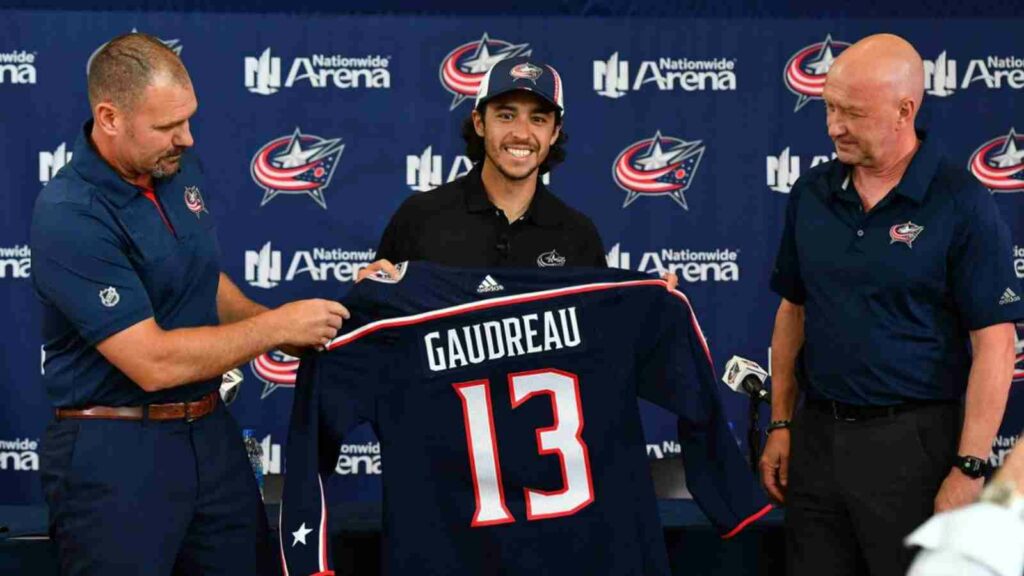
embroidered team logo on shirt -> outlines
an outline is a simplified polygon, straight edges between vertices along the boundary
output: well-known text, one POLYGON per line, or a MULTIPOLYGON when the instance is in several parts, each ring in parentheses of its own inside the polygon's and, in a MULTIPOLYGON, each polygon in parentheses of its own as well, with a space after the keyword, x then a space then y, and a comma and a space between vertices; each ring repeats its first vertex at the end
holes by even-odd
POLYGON ((898 242, 903 243, 912 249, 912 244, 918 237, 925 228, 909 221, 908 222, 894 225, 890 229, 890 244, 898 242))
POLYGON ((565 265, 566 259, 558 253, 556 249, 554 249, 538 256, 537 260, 536 260, 538 267, 560 267, 565 265))
POLYGON ((197 186, 186 186, 184 190, 184 201, 187 208, 199 218, 202 212, 207 212, 204 201, 197 186))
POLYGON ((116 306, 119 302, 120 297, 116 289, 111 286, 99 291, 99 296, 102 306, 110 308, 116 306))

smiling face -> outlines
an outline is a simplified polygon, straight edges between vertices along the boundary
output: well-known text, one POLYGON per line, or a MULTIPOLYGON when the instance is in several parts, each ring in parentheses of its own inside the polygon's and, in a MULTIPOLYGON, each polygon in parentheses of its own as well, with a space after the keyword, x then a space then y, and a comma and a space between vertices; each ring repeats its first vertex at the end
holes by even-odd
POLYGON ((539 168, 547 157, 551 146, 557 141, 560 131, 555 110, 546 102, 528 91, 517 90, 488 101, 482 111, 472 111, 475 131, 484 141, 484 171, 494 170, 506 179, 515 181, 536 178, 539 168))

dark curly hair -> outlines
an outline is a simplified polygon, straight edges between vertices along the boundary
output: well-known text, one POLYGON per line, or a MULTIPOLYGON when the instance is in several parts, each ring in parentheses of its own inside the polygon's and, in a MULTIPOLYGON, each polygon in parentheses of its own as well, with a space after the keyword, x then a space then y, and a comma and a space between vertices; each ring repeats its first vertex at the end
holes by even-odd
MULTIPOLYGON (((475 165, 483 161, 485 154, 484 139, 476 133, 472 115, 464 120, 461 131, 462 137, 466 143, 466 155, 475 165)), ((562 127, 559 135, 554 144, 550 147, 548 155, 539 168, 539 174, 543 175, 549 172, 552 168, 565 160, 566 156, 565 146, 568 141, 568 136, 562 124, 561 114, 556 113, 556 125, 562 127)))

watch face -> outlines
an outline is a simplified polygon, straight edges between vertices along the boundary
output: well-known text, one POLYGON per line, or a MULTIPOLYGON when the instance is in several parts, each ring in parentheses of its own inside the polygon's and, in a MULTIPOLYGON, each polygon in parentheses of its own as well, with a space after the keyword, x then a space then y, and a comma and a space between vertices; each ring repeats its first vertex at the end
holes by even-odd
POLYGON ((978 478, 983 476, 982 465, 983 465, 982 461, 978 458, 970 456, 963 456, 958 459, 957 463, 957 467, 967 475, 973 478, 978 478))

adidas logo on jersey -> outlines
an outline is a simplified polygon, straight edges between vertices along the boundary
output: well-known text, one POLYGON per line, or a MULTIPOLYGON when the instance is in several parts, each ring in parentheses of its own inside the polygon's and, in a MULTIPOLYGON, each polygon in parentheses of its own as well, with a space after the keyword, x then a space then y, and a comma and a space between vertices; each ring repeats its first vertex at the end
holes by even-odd
POLYGON ((1011 289, 1007 288, 1002 295, 999 301, 999 305, 1007 305, 1013 303, 1018 302, 1022 299, 1011 289))
POLYGON ((477 293, 483 294, 484 293, 490 293, 504 290, 504 287, 489 275, 487 275, 480 284, 477 289, 477 293))

